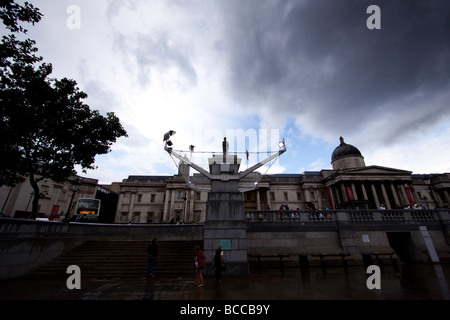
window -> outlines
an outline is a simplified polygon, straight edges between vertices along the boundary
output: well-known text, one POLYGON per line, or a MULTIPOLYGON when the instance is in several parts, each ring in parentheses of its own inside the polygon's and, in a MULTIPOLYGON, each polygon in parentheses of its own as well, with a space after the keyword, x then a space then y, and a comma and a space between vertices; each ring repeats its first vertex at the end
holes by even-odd
POLYGON ((155 212, 147 212, 147 223, 151 224, 153 219, 154 213, 155 212))
POLYGON ((194 213, 194 222, 200 222, 201 212, 201 210, 195 210, 194 213))
POLYGON ((142 200, 142 194, 138 194, 137 197, 137 202, 141 202, 142 200))
POLYGON ((154 203, 155 201, 156 194, 155 196, 155 194, 151 194, 151 201, 149 202, 154 203))
POLYGON ((297 200, 300 201, 302 200, 301 192, 297 192, 297 200))
POLYGON ((140 212, 135 212, 133 215, 133 223, 139 223, 140 221, 140 212))
POLYGON ((284 192, 284 200, 287 201, 288 201, 288 193, 286 192, 284 192))
POLYGON ((270 192, 270 199, 271 201, 275 201, 275 193, 274 192, 270 192))
POLYGON ((121 216, 120 222, 122 223, 126 223, 127 221, 128 212, 123 212, 122 211, 121 216))

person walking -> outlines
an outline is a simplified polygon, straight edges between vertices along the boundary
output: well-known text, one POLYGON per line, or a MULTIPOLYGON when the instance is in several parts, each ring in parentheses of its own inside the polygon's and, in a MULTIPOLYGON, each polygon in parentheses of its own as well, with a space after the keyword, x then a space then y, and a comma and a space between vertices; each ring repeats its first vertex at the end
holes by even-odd
POLYGON ((203 287, 203 277, 202 273, 205 266, 206 257, 203 252, 198 245, 195 246, 196 252, 195 262, 196 270, 196 276, 197 280, 196 285, 199 287, 203 287))
POLYGON ((220 282, 221 273, 224 269, 224 264, 222 247, 221 244, 219 244, 217 249, 214 254, 213 261, 214 259, 215 276, 215 280, 217 283, 220 282))
POLYGON ((147 270, 147 278, 148 280, 155 277, 155 273, 157 264, 157 259, 159 248, 158 241, 155 237, 155 239, 153 239, 149 246, 147 248, 148 259, 147 270))

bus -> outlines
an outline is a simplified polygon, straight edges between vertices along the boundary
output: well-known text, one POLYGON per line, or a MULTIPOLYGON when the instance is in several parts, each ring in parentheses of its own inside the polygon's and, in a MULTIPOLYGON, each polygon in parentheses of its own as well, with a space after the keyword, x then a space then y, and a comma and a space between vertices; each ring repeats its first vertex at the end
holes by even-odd
POLYGON ((78 199, 75 210, 75 213, 71 220, 75 222, 97 222, 99 217, 101 204, 101 200, 92 198, 82 198, 78 199))

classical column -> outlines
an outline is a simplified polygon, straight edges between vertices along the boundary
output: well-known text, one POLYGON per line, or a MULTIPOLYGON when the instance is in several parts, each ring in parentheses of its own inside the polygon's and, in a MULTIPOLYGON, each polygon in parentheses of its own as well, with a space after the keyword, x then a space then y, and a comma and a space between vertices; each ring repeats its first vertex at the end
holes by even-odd
POLYGON ((305 194, 304 192, 305 197, 304 197, 306 202, 310 202, 311 201, 310 197, 310 193, 309 188, 305 188, 304 190, 305 194))
POLYGON ((120 223, 121 221, 122 206, 124 195, 123 191, 122 193, 121 191, 119 195, 119 200, 117 206, 115 220, 116 223, 120 223))
POLYGON ((380 204, 377 194, 374 184, 375 183, 371 183, 371 188, 374 198, 377 210, 378 209, 380 208, 380 204))
POLYGON ((384 186, 384 184, 382 181, 381 186, 382 193, 385 203, 386 209, 391 209, 391 207, 388 196, 386 190, 384 186))
POLYGON ((170 221, 173 217, 174 219, 174 203, 175 199, 176 189, 172 189, 171 192, 171 200, 170 204, 168 221, 170 221))
POLYGON ((365 187, 364 182, 361 182, 361 186, 363 195, 363 200, 366 200, 367 202, 368 198, 367 192, 365 187))
POLYGON ((128 221, 132 221, 133 223, 133 217, 134 205, 136 192, 134 191, 132 192, 131 193, 130 204, 129 206, 128 221))
POLYGON ((267 190, 266 193, 267 205, 270 209, 271 207, 270 192, 270 190, 267 190))
POLYGON ((354 200, 358 200, 358 198, 354 183, 355 182, 351 182, 351 188, 353 195, 354 200))
POLYGON ((313 192, 315 192, 318 203, 318 207, 321 209, 324 209, 321 207, 323 207, 322 203, 322 199, 320 190, 317 189, 313 192))
POLYGON ((339 203, 343 202, 341 199, 338 188, 337 189, 336 185, 334 185, 334 189, 336 193, 337 201, 339 203))
POLYGON ((188 222, 192 222, 194 218, 194 207, 195 195, 195 191, 193 190, 191 190, 190 195, 190 201, 189 212, 187 220, 188 222))
POLYGON ((169 189, 166 189, 165 199, 164 208, 163 217, 162 222, 168 222, 169 219, 168 218, 169 199, 169 189))
POLYGON ((400 185, 400 186, 403 198, 405 203, 402 205, 405 207, 410 205, 408 195, 407 197, 406 191, 403 184, 400 185))
POLYGON ((256 191, 256 208, 257 210, 261 210, 260 197, 260 191, 258 188, 256 191))
POLYGON ((343 197, 344 201, 347 202, 348 200, 347 193, 344 183, 342 183, 344 182, 340 183, 341 190, 343 197))
POLYGON ((397 194, 396 189, 393 183, 391 182, 390 184, 392 193, 393 195, 396 207, 396 208, 400 207, 400 204, 399 199, 397 194))
POLYGON ((331 207, 334 209, 336 208, 336 205, 333 193, 332 187, 330 185, 327 190, 327 192, 328 194, 331 207))

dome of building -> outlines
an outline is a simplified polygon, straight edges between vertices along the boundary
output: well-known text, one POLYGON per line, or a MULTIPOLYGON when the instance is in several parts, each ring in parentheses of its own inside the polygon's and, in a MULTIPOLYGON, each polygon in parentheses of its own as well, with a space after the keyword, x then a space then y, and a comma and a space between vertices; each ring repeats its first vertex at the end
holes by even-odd
POLYGON ((361 153, 355 146, 345 143, 343 138, 340 136, 340 146, 336 147, 332 154, 331 159, 332 164, 334 169, 344 169, 358 167, 365 167, 364 159, 361 153))
POLYGON ((344 157, 353 156, 362 157, 361 153, 357 148, 352 145, 345 143, 343 138, 341 136, 340 139, 341 144, 337 147, 336 147, 332 154, 332 162, 340 158, 344 157))

